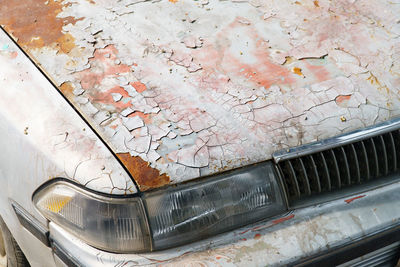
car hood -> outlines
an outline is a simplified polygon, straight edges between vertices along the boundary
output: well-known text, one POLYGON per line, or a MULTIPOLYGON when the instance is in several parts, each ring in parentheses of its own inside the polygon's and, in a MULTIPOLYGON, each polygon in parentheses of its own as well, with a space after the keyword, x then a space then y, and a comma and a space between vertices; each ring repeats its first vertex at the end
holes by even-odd
POLYGON ((202 0, 198 1, 176 0, 149 1, 139 0, 50 0, 0 1, 0 24, 15 40, 109 145, 129 171, 142 191, 168 184, 180 182, 269 159, 274 151, 307 143, 336 135, 398 116, 400 112, 399 92, 400 84, 400 5, 390 1, 271 1, 254 0, 232 1, 202 0))

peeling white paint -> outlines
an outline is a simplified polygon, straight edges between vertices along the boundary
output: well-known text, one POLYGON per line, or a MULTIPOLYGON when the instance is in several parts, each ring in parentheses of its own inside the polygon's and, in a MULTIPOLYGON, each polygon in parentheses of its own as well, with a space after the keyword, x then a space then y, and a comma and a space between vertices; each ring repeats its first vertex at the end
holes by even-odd
POLYGON ((400 115, 399 89, 400 84, 399 45, 400 24, 398 23, 399 5, 392 1, 280 1, 176 1, 107 1, 65 0, 63 11, 57 16, 82 18, 74 24, 65 25, 62 30, 74 37, 75 46, 69 54, 57 53, 54 48, 46 47, 28 50, 58 85, 70 81, 77 95, 71 99, 83 114, 103 136, 115 152, 141 156, 153 167, 168 175, 173 183, 189 180, 204 175, 269 159, 274 151, 326 138, 395 117, 400 115), (144 126, 148 131, 146 135, 128 132, 144 126), (183 138, 196 133, 196 138, 187 143, 183 138))

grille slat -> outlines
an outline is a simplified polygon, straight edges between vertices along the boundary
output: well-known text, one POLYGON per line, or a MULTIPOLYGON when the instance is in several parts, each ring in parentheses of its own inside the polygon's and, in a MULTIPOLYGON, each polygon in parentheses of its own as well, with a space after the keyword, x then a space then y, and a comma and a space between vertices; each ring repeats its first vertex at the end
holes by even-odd
POLYGON ((290 177, 289 180, 285 180, 289 193, 290 195, 290 193, 294 194, 295 197, 299 197, 301 195, 300 193, 300 189, 297 180, 295 172, 292 164, 290 161, 286 161, 286 169, 285 167, 282 171, 284 175, 285 179, 286 177, 290 177), (288 175, 286 174, 289 173, 288 175))
POLYGON ((311 171, 313 174, 315 178, 314 180, 316 185, 317 191, 319 194, 321 191, 321 183, 317 168, 316 164, 315 163, 314 159, 312 155, 310 155, 309 158, 311 165, 311 171))
MULTIPOLYGON (((336 184, 334 185, 338 188, 341 188, 341 180, 339 168, 334 151, 332 150, 328 150, 328 154, 330 161, 328 160, 328 168, 330 163, 332 171, 331 174, 334 174, 334 178, 333 180, 336 184)), ((331 176, 332 178, 332 175, 331 176)))
POLYGON ((360 142, 361 147, 361 151, 363 155, 363 158, 365 162, 365 166, 366 176, 365 175, 366 180, 369 180, 371 176, 370 172, 370 168, 369 163, 368 156, 365 145, 363 141, 360 142))
POLYGON ((359 139, 340 146, 321 149, 313 153, 299 153, 300 156, 284 159, 278 162, 278 168, 282 176, 283 182, 288 193, 289 204, 297 200, 301 200, 309 198, 313 196, 339 190, 353 186, 371 182, 386 177, 395 173, 400 173, 400 131, 396 129, 363 139, 359 139))
POLYGON ((379 163, 378 156, 374 140, 372 137, 370 140, 369 138, 370 144, 370 145, 372 156, 374 163, 373 163, 375 167, 375 177, 378 177, 379 175, 379 163))
POLYGON ((348 162, 346 153, 345 152, 344 147, 340 147, 339 150, 340 155, 337 157, 342 166, 344 166, 344 168, 339 168, 343 170, 342 173, 343 173, 341 176, 343 180, 341 180, 342 184, 346 185, 350 185, 351 183, 350 170, 348 162))
POLYGON ((399 168, 400 166, 400 131, 395 131, 393 132, 392 133, 392 134, 394 141, 396 145, 396 160, 397 158, 396 163, 399 168))
POLYGON ((396 146, 393 135, 392 133, 388 133, 389 144, 390 148, 389 150, 391 153, 392 170, 395 171, 397 168, 397 159, 396 150, 396 146))
POLYGON ((378 139, 377 143, 381 143, 378 146, 379 150, 377 152, 383 156, 379 157, 380 158, 382 159, 382 171, 383 175, 387 175, 388 173, 388 161, 386 147, 383 136, 382 135, 376 138, 378 139))
POLYGON ((354 144, 350 144, 349 148, 351 155, 352 153, 352 157, 354 164, 354 168, 351 168, 354 170, 355 174, 355 183, 359 184, 361 181, 360 165, 359 162, 358 157, 354 144))
POLYGON ((332 187, 332 183, 330 177, 329 171, 328 169, 326 160, 322 152, 319 153, 319 154, 321 158, 323 167, 323 170, 326 176, 325 175, 327 184, 327 190, 330 191, 332 187))
POLYGON ((302 183, 304 186, 304 188, 305 194, 310 195, 311 195, 311 190, 309 180, 309 176, 308 178, 307 172, 304 165, 302 158, 298 158, 299 162, 301 168, 302 174, 300 177, 302 178, 302 183))

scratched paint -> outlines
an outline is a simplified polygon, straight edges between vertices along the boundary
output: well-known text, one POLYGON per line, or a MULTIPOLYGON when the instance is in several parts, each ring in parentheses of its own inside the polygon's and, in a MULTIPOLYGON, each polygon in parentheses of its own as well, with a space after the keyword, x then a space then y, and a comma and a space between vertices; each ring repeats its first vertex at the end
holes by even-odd
POLYGON ((9 1, 2 3, 0 21, 64 93, 116 153, 124 155, 125 166, 144 166, 150 174, 143 180, 133 168, 129 168, 133 177, 143 190, 183 181, 269 159, 274 151, 326 138, 399 116, 400 61, 398 57, 400 49, 398 17, 400 6, 392 1, 310 1, 171 1, 116 1, 88 1, 84 0, 48 2, 29 0, 30 17, 21 19, 21 4, 9 1), (44 33, 41 26, 44 20, 57 26, 44 33), (29 27, 27 22, 37 20, 39 26, 29 27))

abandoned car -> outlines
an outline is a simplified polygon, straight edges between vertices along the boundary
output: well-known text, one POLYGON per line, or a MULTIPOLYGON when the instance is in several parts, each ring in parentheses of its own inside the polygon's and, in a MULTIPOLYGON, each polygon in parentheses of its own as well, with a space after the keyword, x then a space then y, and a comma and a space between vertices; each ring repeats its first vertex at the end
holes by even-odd
POLYGON ((400 254, 400 2, 396 0, 152 0, 0 0, 0 254, 6 257, 8 266, 264 266, 292 265, 297 266, 372 266, 376 264, 397 265, 400 254))

